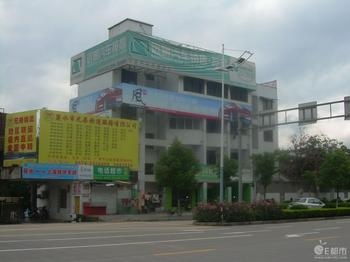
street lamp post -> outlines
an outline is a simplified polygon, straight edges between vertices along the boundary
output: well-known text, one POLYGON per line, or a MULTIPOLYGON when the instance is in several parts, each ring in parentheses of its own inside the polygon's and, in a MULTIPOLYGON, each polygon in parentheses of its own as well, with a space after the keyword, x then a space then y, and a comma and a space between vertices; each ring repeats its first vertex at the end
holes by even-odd
MULTIPOLYGON (((241 55, 237 60, 237 61, 232 64, 225 66, 225 51, 224 44, 222 44, 222 56, 221 67, 216 69, 221 72, 221 106, 220 115, 221 121, 220 144, 220 171, 219 175, 220 185, 220 203, 223 203, 224 189, 224 176, 223 172, 224 168, 224 153, 223 155, 224 149, 224 101, 225 89, 224 72, 233 70, 237 71, 239 66, 246 62, 246 61, 254 54, 248 51, 244 51, 241 55)), ((238 125, 239 138, 238 159, 238 166, 239 164, 238 171, 238 195, 239 193, 238 199, 241 203, 242 199, 242 169, 241 165, 242 161, 242 156, 241 152, 242 148, 241 128, 241 121, 239 112, 237 117, 238 125)))
POLYGON ((224 190, 223 179, 224 181, 223 176, 224 176, 223 172, 224 158, 223 154, 224 148, 223 150, 224 144, 224 44, 222 44, 222 63, 221 78, 222 82, 221 91, 221 124, 220 143, 220 203, 223 203, 223 192, 224 190))

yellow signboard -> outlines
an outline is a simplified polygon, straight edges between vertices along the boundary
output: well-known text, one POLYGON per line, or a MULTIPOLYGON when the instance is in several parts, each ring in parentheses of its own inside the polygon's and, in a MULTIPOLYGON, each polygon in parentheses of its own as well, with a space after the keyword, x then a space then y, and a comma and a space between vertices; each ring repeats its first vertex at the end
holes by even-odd
POLYGON ((6 119, 5 130, 4 153, 4 166, 8 167, 21 164, 27 162, 36 162, 37 158, 36 135, 36 131, 37 121, 36 117, 37 111, 33 110, 34 111, 29 111, 7 114, 6 119))
POLYGON ((84 114, 63 112, 47 110, 41 110, 40 118, 39 163, 56 163, 79 164, 110 166, 124 166, 134 170, 138 170, 139 127, 137 121, 123 119, 100 117, 84 114))

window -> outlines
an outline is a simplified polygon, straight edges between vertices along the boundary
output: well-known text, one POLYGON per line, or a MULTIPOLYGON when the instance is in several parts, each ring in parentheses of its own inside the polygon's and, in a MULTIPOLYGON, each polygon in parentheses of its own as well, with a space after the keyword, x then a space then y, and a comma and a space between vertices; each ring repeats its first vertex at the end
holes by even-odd
POLYGON ((207 133, 220 133, 221 126, 220 125, 220 121, 218 120, 212 120, 208 119, 207 122, 207 133))
POLYGON ((184 122, 185 122, 184 118, 177 118, 177 129, 184 129, 185 125, 184 127, 184 122))
POLYGON ((63 209, 67 208, 67 190, 65 189, 60 189, 59 207, 61 208, 65 208, 63 209))
POLYGON ((185 117, 171 117, 169 120, 169 128, 172 129, 183 129, 192 130, 190 129, 199 130, 200 128, 200 119, 191 118, 185 117))
POLYGON ((145 73, 145 80, 150 81, 155 81, 155 76, 154 75, 149 73, 145 73))
POLYGON ((207 153, 207 165, 216 165, 217 163, 217 152, 214 150, 208 150, 207 153))
POLYGON ((121 75, 121 82, 126 83, 135 84, 136 86, 137 82, 137 73, 135 72, 123 69, 122 68, 121 75))
POLYGON ((169 128, 172 129, 176 129, 176 118, 173 118, 173 117, 169 119, 169 128))
POLYGON ((145 174, 148 175, 153 175, 154 173, 154 163, 145 163, 145 174))
POLYGON ((272 110, 273 108, 273 101, 272 99, 262 98, 261 97, 262 109, 263 110, 272 110))
POLYGON ((197 93, 204 94, 204 80, 195 78, 188 77, 184 77, 184 89, 185 91, 197 93))
POLYGON ((242 101, 244 102, 248 102, 248 90, 240 87, 232 86, 230 88, 230 96, 232 100, 242 101))
POLYGON ((185 121, 185 129, 193 129, 192 119, 188 118, 186 118, 185 121))
POLYGON ((268 130, 264 131, 264 141, 267 142, 273 142, 273 130, 268 130))
POLYGON ((215 96, 217 97, 221 97, 221 95, 222 87, 220 83, 214 82, 207 82, 207 95, 215 96))
POLYGON ((150 139, 154 139, 155 138, 155 134, 153 133, 145 133, 145 138, 150 139))

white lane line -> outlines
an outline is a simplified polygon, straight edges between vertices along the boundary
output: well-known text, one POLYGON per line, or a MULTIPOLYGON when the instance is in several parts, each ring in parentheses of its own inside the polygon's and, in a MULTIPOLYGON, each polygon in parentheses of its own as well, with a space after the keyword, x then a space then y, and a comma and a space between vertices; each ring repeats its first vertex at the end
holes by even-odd
POLYGON ((0 243, 11 243, 26 242, 30 242, 51 241, 61 241, 82 240, 86 240, 107 239, 118 238, 139 237, 155 236, 174 235, 184 235, 192 233, 198 234, 196 233, 203 233, 201 232, 178 232, 176 233, 164 233, 144 234, 124 235, 105 236, 85 237, 62 238, 53 238, 47 239, 43 238, 39 239, 29 239, 9 240, 0 240, 0 243))
POLYGON ((345 220, 341 221, 336 221, 336 224, 345 224, 350 223, 350 220, 345 220))
POLYGON ((315 230, 319 231, 332 230, 341 229, 341 227, 325 227, 323 228, 316 228, 315 230))
POLYGON ((227 235, 240 234, 255 233, 265 232, 269 232, 272 230, 253 230, 251 231, 238 231, 230 232, 222 233, 223 235, 227 235))
POLYGON ((139 245, 153 244, 162 243, 166 243, 187 242, 192 241, 213 240, 228 239, 233 238, 237 238, 248 237, 252 236, 251 234, 248 234, 244 235, 225 236, 211 237, 195 238, 181 239, 159 240, 151 241, 131 242, 104 244, 87 245, 67 246, 46 247, 34 248, 24 248, 10 249, 6 249, 0 250, 0 253, 11 252, 15 252, 36 251, 54 250, 69 249, 80 249, 87 248, 110 247, 120 246, 139 245))
POLYGON ((282 226, 273 226, 265 227, 268 229, 277 229, 290 228, 293 226, 291 225, 286 225, 282 226))
POLYGON ((284 235, 288 238, 293 238, 302 237, 306 235, 318 234, 321 232, 307 232, 303 233, 299 233, 289 234, 284 235))

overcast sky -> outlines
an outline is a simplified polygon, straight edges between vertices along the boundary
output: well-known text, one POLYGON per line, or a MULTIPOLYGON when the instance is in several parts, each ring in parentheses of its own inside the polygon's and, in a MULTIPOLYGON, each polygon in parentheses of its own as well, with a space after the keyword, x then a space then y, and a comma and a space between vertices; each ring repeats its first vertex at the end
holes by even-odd
MULTIPOLYGON (((0 0, 0 107, 9 113, 46 107, 50 109, 68 111, 69 99, 77 95, 76 88, 69 85, 70 58, 74 55, 106 40, 108 36, 107 28, 127 18, 143 21, 153 25, 153 35, 171 40, 221 52, 221 45, 225 43, 228 55, 239 56, 241 52, 233 50, 248 50, 255 53, 251 60, 256 63, 257 82, 261 83, 273 80, 278 81, 278 98, 279 110, 294 107, 301 103, 316 101, 320 103, 342 100, 346 96, 350 96, 350 0, 209 0, 178 0, 174 1, 160 0, 135 1, 131 0, 69 0, 0 0)), ((341 119, 320 121, 314 125, 307 125, 306 132, 312 134, 323 134, 343 142, 350 148, 350 121, 345 121, 341 119)), ((289 144, 289 136, 297 132, 298 126, 281 126, 279 140, 282 147, 289 144)))

